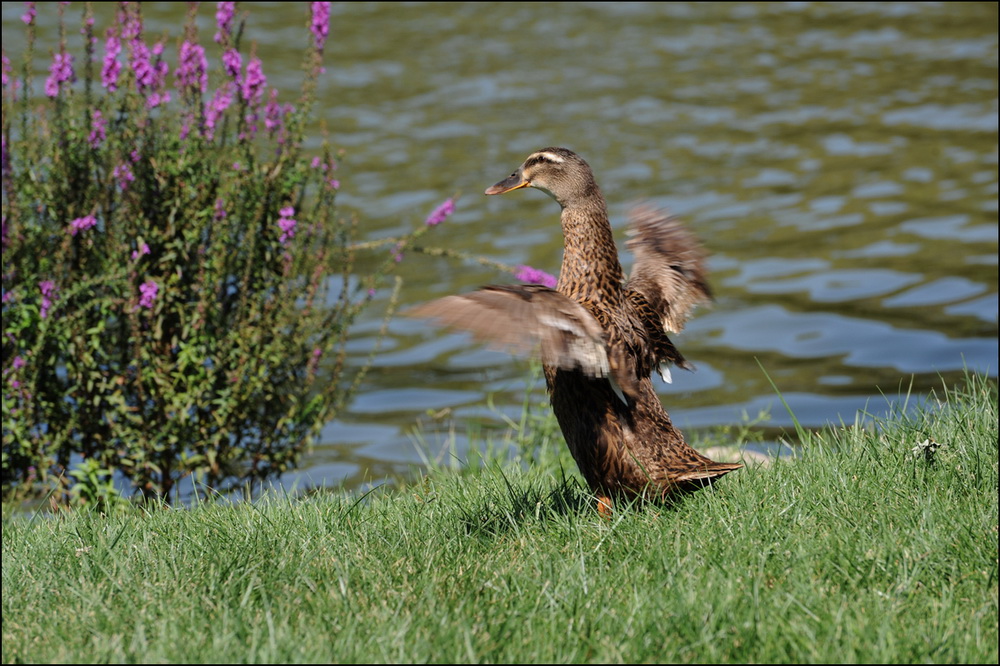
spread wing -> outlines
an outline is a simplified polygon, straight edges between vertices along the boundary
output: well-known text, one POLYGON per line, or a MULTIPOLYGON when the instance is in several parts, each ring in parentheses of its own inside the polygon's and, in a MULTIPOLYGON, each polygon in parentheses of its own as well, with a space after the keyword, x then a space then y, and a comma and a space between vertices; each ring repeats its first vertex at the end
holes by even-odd
POLYGON ((649 207, 639 207, 632 211, 627 246, 635 255, 635 262, 626 287, 641 295, 653 312, 661 318, 665 331, 680 332, 693 308, 700 303, 711 301, 712 297, 707 281, 705 263, 707 254, 695 235, 676 218, 649 207))
POLYGON ((645 346, 639 358, 646 360, 636 371, 647 377, 654 365, 667 384, 672 382, 670 367, 675 366, 694 372, 695 366, 687 361, 670 339, 664 326, 664 319, 658 311, 654 311, 643 295, 635 291, 629 291, 627 295, 631 309, 644 331, 643 342, 645 346))
POLYGON ((552 289, 537 285, 492 285, 467 294, 447 296, 407 310, 406 315, 433 319, 445 326, 469 331, 493 347, 523 354, 538 353, 543 364, 569 369, 578 368, 593 377, 608 377, 611 371, 602 328, 593 315, 579 303, 552 289))

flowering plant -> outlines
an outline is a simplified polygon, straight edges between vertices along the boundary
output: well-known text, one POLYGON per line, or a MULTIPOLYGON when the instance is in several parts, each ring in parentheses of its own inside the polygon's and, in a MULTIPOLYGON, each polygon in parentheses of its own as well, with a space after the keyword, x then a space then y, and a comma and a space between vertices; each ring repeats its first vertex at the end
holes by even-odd
MULTIPOLYGON (((194 2, 177 49, 147 37, 138 3, 122 2, 114 23, 99 34, 89 4, 83 5, 83 55, 71 53, 62 16, 69 2, 58 4, 60 38, 40 95, 33 87, 36 6, 30 2, 24 16, 28 40, 19 76, 3 53, 3 341, 2 478, 4 498, 53 487, 65 498, 88 496, 72 488, 73 480, 113 474, 145 496, 171 499, 185 478, 199 481, 193 491, 224 491, 277 475, 295 464, 308 442, 351 396, 365 368, 348 377, 344 348, 349 328, 396 264, 390 255, 367 276, 354 275, 353 223, 335 217, 337 163, 327 146, 308 155, 302 143, 329 32, 329 2, 310 2, 304 85, 295 102, 281 102, 279 91, 268 87, 264 64, 242 40, 245 26, 233 2, 218 2, 213 46, 199 43, 194 2)), ((435 225, 451 211, 435 211, 435 225)))

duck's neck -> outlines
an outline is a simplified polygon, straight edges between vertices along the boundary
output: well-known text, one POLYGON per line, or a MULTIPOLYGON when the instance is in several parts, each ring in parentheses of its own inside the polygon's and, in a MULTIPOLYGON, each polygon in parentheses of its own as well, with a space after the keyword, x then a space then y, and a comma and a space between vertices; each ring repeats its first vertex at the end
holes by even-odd
POLYGON ((569 203, 563 207, 561 221, 565 242, 564 254, 557 287, 559 291, 579 301, 609 304, 616 304, 621 300, 623 275, 604 199, 597 187, 588 197, 569 203))

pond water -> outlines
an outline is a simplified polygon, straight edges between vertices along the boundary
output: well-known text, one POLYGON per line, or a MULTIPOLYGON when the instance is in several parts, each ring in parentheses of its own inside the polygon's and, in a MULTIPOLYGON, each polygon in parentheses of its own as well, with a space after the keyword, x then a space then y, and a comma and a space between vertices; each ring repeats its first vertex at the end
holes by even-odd
MULTIPOLYGON (((534 190, 487 198, 482 190, 509 174, 535 148, 566 145, 589 161, 606 196, 620 246, 630 206, 644 200, 683 217, 708 246, 715 305, 699 311, 675 342, 699 368, 658 387, 671 417, 685 430, 739 422, 769 408, 769 437, 792 423, 760 366, 764 367, 806 427, 854 421, 859 410, 880 415, 909 388, 919 396, 962 377, 964 367, 996 376, 998 356, 998 55, 997 4, 619 3, 586 4, 336 3, 318 114, 334 143, 347 150, 340 172, 342 213, 357 212, 364 239, 384 238, 415 227, 444 198, 460 192, 455 215, 425 237, 426 243, 557 273, 562 253, 557 204, 534 190)), ((413 429, 433 453, 451 443, 462 456, 468 429, 502 430, 505 417, 518 417, 527 387, 542 401, 544 392, 525 361, 487 350, 464 335, 443 332, 419 320, 395 318, 353 405, 322 431, 321 442, 286 483, 359 486, 410 472, 421 460, 413 429)), ((305 40, 305 6, 264 3, 249 6, 248 38, 256 42, 271 84, 294 90, 305 40)), ((479 264, 408 253, 401 264, 403 306, 513 278, 479 264)), ((355 332, 351 348, 359 364, 378 337, 387 291, 355 332)), ((184 7, 146 2, 147 30, 180 33, 184 7)), ((7 33, 22 10, 4 3, 4 44, 11 48, 7 33)), ((212 7, 202 7, 205 31, 212 29, 212 7)))

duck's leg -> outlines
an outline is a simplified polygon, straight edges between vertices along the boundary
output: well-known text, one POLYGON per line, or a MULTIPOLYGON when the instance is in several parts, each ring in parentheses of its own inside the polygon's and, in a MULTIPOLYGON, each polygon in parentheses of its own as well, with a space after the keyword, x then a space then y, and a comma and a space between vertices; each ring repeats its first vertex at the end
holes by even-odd
POLYGON ((600 515, 605 519, 610 520, 612 516, 612 511, 613 505, 610 497, 603 495, 597 495, 597 508, 600 515))

